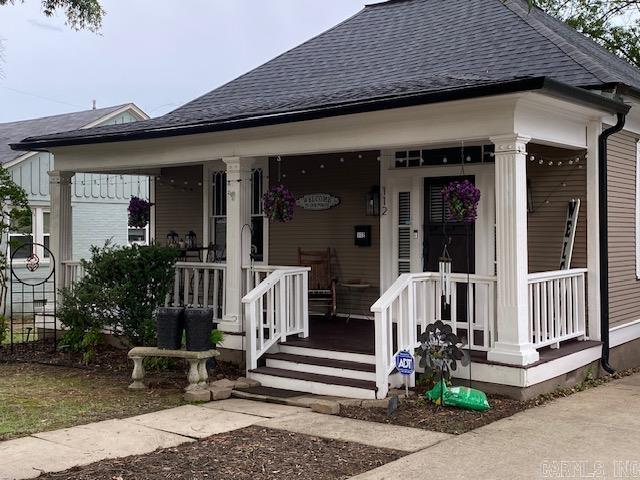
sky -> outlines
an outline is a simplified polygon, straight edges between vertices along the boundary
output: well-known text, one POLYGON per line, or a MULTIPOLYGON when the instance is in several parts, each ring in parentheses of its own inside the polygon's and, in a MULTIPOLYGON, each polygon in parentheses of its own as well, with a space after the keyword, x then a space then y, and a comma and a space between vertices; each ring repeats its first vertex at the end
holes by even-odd
POLYGON ((49 19, 41 13, 39 0, 26 0, 15 5, 0 6, 0 38, 4 47, 0 64, 0 123, 88 109, 94 99, 100 107, 133 102, 153 117, 161 115, 223 84, 331 27, 361 10, 363 6, 381 0, 102 0, 103 8, 107 11, 100 34, 84 31, 76 32, 67 27, 62 13, 49 19))

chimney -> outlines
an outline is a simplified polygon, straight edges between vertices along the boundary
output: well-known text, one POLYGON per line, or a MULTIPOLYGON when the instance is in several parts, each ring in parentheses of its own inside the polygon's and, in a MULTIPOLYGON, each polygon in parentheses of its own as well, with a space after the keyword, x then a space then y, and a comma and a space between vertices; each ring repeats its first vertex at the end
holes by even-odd
POLYGON ((96 99, 92 100, 92 110, 96 110, 96 100, 94 100, 96 99))

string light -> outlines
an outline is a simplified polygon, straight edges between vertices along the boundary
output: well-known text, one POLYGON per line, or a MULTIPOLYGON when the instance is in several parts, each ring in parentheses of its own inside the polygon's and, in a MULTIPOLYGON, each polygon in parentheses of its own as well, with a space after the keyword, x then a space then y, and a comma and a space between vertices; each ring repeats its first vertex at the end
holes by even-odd
POLYGON ((533 162, 537 162, 539 165, 556 166, 560 167, 568 165, 571 166, 575 164, 579 164, 579 163, 586 158, 576 157, 557 159, 548 159, 540 157, 536 157, 535 155, 529 155, 529 161, 533 162))

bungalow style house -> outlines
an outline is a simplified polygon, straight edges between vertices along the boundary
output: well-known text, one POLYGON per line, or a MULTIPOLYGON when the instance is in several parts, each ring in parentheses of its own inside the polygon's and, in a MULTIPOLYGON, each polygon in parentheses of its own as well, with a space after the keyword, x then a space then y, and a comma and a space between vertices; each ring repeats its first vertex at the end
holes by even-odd
POLYGON ((400 350, 412 350, 425 327, 440 318, 467 340, 473 362, 455 374, 482 388, 524 398, 583 378, 589 368, 597 372, 640 364, 640 278, 638 143, 640 135, 640 71, 590 40, 522 0, 394 0, 368 6, 352 18, 229 83, 161 117, 145 121, 26 138, 12 148, 54 153, 57 165, 51 175, 51 243, 61 267, 71 259, 71 180, 81 174, 139 174, 151 176, 152 230, 160 243, 173 231, 182 237, 192 230, 207 254, 177 264, 175 289, 168 303, 213 306, 219 327, 228 333, 224 347, 246 357, 248 375, 271 387, 362 398, 385 398, 390 388, 403 385, 393 360, 400 350), (440 191, 453 179, 470 179, 481 191, 477 220, 471 228, 449 220, 440 191), (278 184, 294 194, 297 206, 289 223, 272 222, 264 213, 263 194, 278 184), (335 292, 335 315, 313 315, 317 290, 335 292), (452 261, 449 303, 443 302, 443 275, 438 271, 445 243, 452 261))
MULTIPOLYGON (((9 232, 10 243, 7 255, 13 259, 14 270, 19 278, 33 284, 43 280, 49 275, 49 269, 42 269, 32 272, 28 269, 26 259, 31 253, 30 249, 17 247, 22 243, 27 244, 31 242, 45 246, 34 249, 39 258, 48 263, 48 253, 44 248, 50 245, 50 221, 51 215, 49 171, 55 170, 54 155, 48 152, 34 151, 20 152, 14 151, 8 146, 28 136, 48 134, 76 129, 84 129, 102 125, 119 125, 149 119, 147 115, 134 104, 120 105, 0 124, 0 165, 8 171, 15 182, 26 191, 32 212, 31 224, 9 232)), ((148 232, 128 228, 127 211, 129 200, 132 195, 148 198, 148 177, 136 175, 107 175, 86 173, 75 175, 71 195, 73 235, 70 253, 70 260, 89 258, 91 245, 102 245, 109 240, 117 244, 125 245, 130 241, 147 241, 148 232)), ((8 292, 6 313, 10 315, 14 305, 20 310, 32 310, 31 299, 17 293, 15 297, 8 292)), ((4 249, 8 246, 0 245, 4 249)))

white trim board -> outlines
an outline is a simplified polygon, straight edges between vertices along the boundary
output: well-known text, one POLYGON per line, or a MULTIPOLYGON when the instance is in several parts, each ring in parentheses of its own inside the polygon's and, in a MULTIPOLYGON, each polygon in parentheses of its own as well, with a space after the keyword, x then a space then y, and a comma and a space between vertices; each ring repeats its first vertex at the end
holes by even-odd
MULTIPOLYGON (((523 388, 530 387, 573 371, 601 358, 601 346, 597 345, 592 347, 527 369, 502 365, 482 363, 471 363, 473 381, 485 382, 523 388)), ((468 378, 468 366, 459 370, 454 378, 468 378)))
POLYGON ((612 348, 637 339, 640 338, 640 318, 628 324, 617 326, 610 329, 610 347, 612 348))

